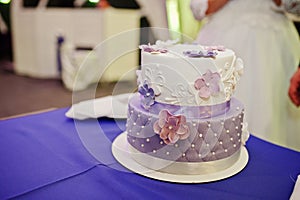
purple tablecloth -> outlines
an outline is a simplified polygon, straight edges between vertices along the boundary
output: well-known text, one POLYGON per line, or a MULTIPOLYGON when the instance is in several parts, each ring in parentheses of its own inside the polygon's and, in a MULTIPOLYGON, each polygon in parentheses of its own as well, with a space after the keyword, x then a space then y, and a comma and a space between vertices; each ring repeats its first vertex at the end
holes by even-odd
POLYGON ((53 111, 4 121, 0 121, 0 199, 14 198, 25 199, 183 199, 187 198, 192 199, 288 199, 292 192, 297 176, 300 172, 300 152, 293 151, 264 141, 255 137, 251 136, 247 144, 250 159, 245 169, 238 174, 230 178, 209 183, 195 184, 181 184, 171 183, 154 180, 129 172, 116 162, 111 153, 111 141, 124 130, 125 121, 102 118, 96 120, 74 121, 65 117, 66 108, 53 111), (101 129, 95 127, 100 125, 101 129))

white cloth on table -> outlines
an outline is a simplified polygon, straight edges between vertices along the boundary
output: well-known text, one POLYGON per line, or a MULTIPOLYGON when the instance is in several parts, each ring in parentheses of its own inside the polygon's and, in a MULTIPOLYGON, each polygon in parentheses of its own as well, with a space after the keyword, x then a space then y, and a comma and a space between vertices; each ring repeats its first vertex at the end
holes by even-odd
POLYGON ((298 65, 300 57, 300 45, 299 36, 292 22, 282 13, 273 10, 274 4, 272 0, 231 0, 217 12, 207 17, 207 23, 202 27, 196 41, 203 45, 222 45, 235 51, 238 57, 243 58, 245 70, 237 89, 235 96, 245 104, 247 118, 249 126, 250 132, 255 135, 262 138, 281 145, 300 150, 300 110, 292 105, 288 97, 288 88, 290 78, 295 71, 298 65))
POLYGON ((72 105, 70 109, 67 111, 65 115, 70 118, 81 120, 83 120, 91 118, 108 117, 113 118, 127 118, 127 110, 129 98, 130 98, 132 94, 130 93, 126 93, 124 94, 109 96, 107 96, 90 100, 88 100, 72 105))

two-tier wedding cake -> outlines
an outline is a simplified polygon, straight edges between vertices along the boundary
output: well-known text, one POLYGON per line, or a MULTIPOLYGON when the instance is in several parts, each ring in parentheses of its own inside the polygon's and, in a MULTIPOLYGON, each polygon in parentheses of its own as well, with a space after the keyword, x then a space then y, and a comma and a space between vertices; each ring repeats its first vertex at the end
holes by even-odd
POLYGON ((243 71, 243 61, 237 57, 233 51, 222 46, 203 46, 196 44, 177 44, 173 41, 158 41, 153 45, 141 45, 141 69, 137 71, 138 91, 129 101, 126 131, 131 156, 134 161, 150 169, 166 173, 175 174, 207 174, 223 170, 233 165, 239 159, 241 148, 245 143, 248 137, 247 125, 244 120, 244 107, 240 101, 232 97, 243 71))

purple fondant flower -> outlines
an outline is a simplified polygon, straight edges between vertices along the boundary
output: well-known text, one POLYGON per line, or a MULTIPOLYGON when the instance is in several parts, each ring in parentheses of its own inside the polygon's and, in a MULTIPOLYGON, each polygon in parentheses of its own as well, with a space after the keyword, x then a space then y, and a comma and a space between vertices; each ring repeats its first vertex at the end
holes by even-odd
POLYGON ((155 133, 159 134, 160 138, 167 144, 173 144, 177 142, 178 140, 182 140, 188 138, 189 134, 189 128, 187 125, 185 116, 181 115, 173 115, 166 110, 162 110, 159 114, 159 119, 154 123, 153 128, 155 133))
POLYGON ((138 91, 142 96, 142 104, 145 109, 149 109, 152 104, 153 106, 155 99, 155 97, 154 90, 148 86, 147 82, 144 82, 144 84, 140 86, 139 85, 138 91))
POLYGON ((198 58, 203 57, 207 58, 211 57, 209 58, 214 58, 217 54, 217 52, 208 50, 203 50, 205 51, 199 50, 187 50, 189 51, 185 51, 182 53, 186 56, 194 58, 198 58))
POLYGON ((225 47, 223 46, 220 45, 216 46, 209 46, 205 47, 206 50, 211 51, 217 50, 218 51, 225 51, 225 47))
POLYGON ((168 52, 168 50, 163 48, 160 48, 155 45, 151 45, 150 44, 146 45, 140 45, 139 48, 146 52, 153 54, 166 53, 168 52))
POLYGON ((219 73, 215 72, 216 73, 212 73, 210 70, 206 70, 208 71, 200 77, 194 82, 194 86, 196 90, 199 90, 199 97, 202 98, 209 98, 210 96, 215 94, 219 92, 220 90, 219 84, 220 78, 221 78, 219 73))

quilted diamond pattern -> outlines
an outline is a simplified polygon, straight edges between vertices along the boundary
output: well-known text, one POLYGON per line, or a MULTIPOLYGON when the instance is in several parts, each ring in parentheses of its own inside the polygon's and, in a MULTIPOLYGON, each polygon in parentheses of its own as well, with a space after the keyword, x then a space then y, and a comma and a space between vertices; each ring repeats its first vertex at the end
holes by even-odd
POLYGON ((158 116, 144 111, 146 110, 139 109, 129 105, 129 110, 128 115, 127 126, 128 142, 135 148, 143 153, 147 153, 153 156, 169 160, 184 162, 194 162, 211 161, 225 158, 233 154, 240 149, 241 143, 242 124, 244 115, 242 109, 238 110, 237 109, 229 113, 231 114, 226 113, 222 116, 217 118, 186 120, 190 130, 190 136, 185 140, 180 140, 175 144, 166 145, 153 130, 153 124, 158 120, 158 116))

